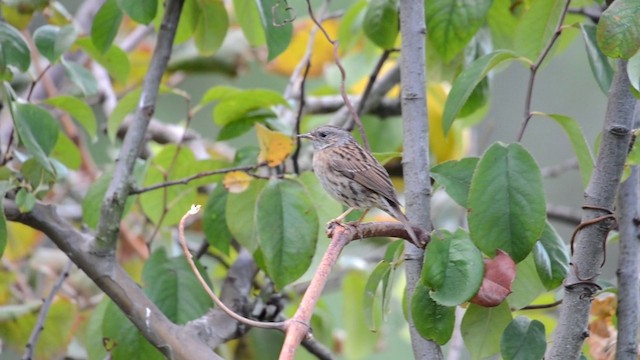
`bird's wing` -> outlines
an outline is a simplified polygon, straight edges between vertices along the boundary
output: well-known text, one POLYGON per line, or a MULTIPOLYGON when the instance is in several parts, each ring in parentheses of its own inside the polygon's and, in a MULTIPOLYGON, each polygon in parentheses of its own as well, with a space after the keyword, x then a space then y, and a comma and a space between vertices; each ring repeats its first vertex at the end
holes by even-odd
POLYGON ((344 145, 338 148, 331 148, 337 153, 332 156, 328 157, 331 162, 331 167, 342 174, 369 189, 384 196, 392 202, 397 204, 399 203, 389 176, 386 170, 370 153, 358 145, 353 143, 344 145))

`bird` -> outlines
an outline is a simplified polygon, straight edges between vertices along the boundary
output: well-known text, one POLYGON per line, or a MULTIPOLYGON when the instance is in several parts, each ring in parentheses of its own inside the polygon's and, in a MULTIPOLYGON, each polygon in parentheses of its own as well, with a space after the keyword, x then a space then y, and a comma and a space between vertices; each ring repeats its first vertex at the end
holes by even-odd
POLYGON ((359 224, 370 209, 375 208, 381 209, 402 223, 410 236, 413 243, 418 247, 423 247, 405 214, 402 211, 389 175, 387 171, 373 155, 356 141, 346 129, 330 125, 325 125, 305 134, 298 135, 298 137, 311 140, 313 148, 313 154, 312 167, 321 184, 325 191, 339 202, 349 207, 349 209, 329 223, 341 223, 348 214, 355 209, 362 209, 366 211, 357 223, 359 224))

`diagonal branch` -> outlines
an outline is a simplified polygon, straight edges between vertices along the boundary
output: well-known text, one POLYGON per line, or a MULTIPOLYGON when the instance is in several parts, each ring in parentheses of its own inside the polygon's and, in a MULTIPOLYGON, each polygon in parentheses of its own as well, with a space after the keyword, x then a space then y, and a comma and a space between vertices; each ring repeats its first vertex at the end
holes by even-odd
POLYGON ((146 131, 155 109, 160 83, 170 57, 177 27, 184 0, 167 0, 164 17, 161 24, 156 45, 149 68, 144 80, 139 104, 135 114, 135 120, 129 128, 120 151, 112 180, 105 195, 101 208, 100 222, 97 228, 96 241, 94 245, 94 251, 113 252, 115 247, 119 230, 119 225, 131 185, 131 176, 135 162, 139 155, 146 131))

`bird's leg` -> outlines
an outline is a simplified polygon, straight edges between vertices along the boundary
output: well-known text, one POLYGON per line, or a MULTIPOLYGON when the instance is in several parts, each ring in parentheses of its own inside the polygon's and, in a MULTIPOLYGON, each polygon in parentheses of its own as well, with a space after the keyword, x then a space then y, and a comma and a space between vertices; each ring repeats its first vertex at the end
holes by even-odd
POLYGON ((350 208, 346 210, 346 211, 336 218, 329 221, 327 224, 328 225, 332 223, 342 223, 342 222, 355 208, 350 207, 350 208))

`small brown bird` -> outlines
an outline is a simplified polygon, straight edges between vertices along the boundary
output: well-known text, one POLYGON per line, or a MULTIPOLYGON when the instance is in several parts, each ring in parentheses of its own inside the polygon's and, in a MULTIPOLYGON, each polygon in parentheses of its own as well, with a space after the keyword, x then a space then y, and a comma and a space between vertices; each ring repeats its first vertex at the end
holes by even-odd
POLYGON ((404 225, 414 244, 418 247, 422 246, 408 220, 401 209, 388 173, 384 167, 375 159, 373 155, 356 142, 349 132, 341 128, 333 126, 322 126, 309 133, 299 135, 299 137, 312 140, 314 150, 313 163, 313 168, 323 187, 333 198, 350 207, 347 211, 332 221, 341 222, 353 209, 365 209, 365 213, 361 218, 359 223, 370 208, 379 208, 398 220, 404 225))

